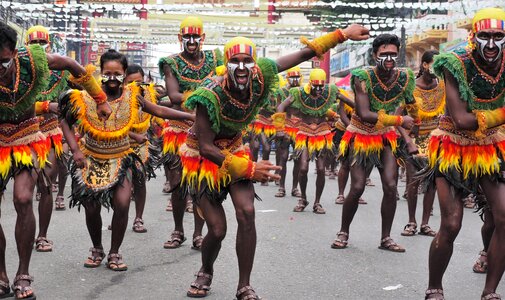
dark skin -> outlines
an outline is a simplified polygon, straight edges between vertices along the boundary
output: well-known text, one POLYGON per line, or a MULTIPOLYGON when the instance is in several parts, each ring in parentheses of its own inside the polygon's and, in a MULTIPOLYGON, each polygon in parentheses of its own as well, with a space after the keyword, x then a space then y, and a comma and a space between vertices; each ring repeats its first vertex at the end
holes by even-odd
MULTIPOLYGON (((382 167, 379 171, 383 188, 383 196, 381 209, 382 225, 381 240, 390 236, 391 228, 396 208, 396 198, 398 170, 398 166, 394 154, 389 146, 385 146, 381 156, 382 167)), ((359 199, 364 191, 367 175, 372 170, 367 170, 361 165, 355 164, 351 166, 351 185, 349 193, 344 201, 342 213, 342 222, 340 232, 344 232, 349 233, 350 225, 357 210, 359 199)), ((363 121, 374 124, 378 121, 378 114, 370 110, 370 102, 364 82, 355 82, 354 88, 355 92, 355 107, 356 113, 363 121)), ((386 62, 385 67, 390 70, 380 67, 375 67, 380 80, 387 86, 393 83, 395 79, 396 71, 394 63, 386 62)), ((394 45, 382 45, 374 55, 374 58, 385 55, 398 55, 398 48, 394 45)), ((404 116, 402 127, 409 129, 413 128, 413 119, 409 116, 404 116)), ((338 238, 343 241, 347 240, 349 236, 339 235, 338 238)), ((401 246, 398 245, 392 249, 400 250, 401 246)), ((342 247, 341 243, 335 241, 336 245, 342 247)))
MULTIPOLYGON (((182 166, 172 169, 166 164, 165 169, 167 180, 170 184, 174 188, 171 195, 172 208, 172 212, 174 220, 174 231, 176 231, 184 233, 183 221, 186 208, 186 203, 188 199, 183 199, 181 196, 182 192, 179 185, 181 180, 182 172, 182 166)), ((200 38, 202 43, 205 41, 205 34, 199 35, 184 35, 178 34, 179 41, 183 46, 183 50, 180 55, 190 63, 194 65, 199 65, 204 58, 204 55, 195 39, 200 38), (185 46, 183 42, 183 37, 189 40, 185 46), (191 42, 191 36, 193 39, 191 42)), ((163 69, 167 94, 171 101, 160 104, 165 106, 170 105, 175 109, 182 110, 183 93, 181 93, 179 83, 176 76, 172 71, 168 65, 164 65, 163 69)), ((195 210, 193 213, 195 225, 193 237, 201 236, 205 222, 195 210)), ((172 242, 169 240, 166 245, 177 246, 178 242, 172 242)))
MULTIPOLYGON (((339 195, 343 195, 346 187, 349 175, 350 170, 350 166, 348 162, 346 161, 342 161, 341 164, 338 174, 338 183, 339 195)), ((340 103, 338 111, 340 118, 340 119, 346 128, 350 123, 350 120, 348 115, 346 111, 345 110, 345 106, 341 104, 340 103)))
MULTIPOLYGON (((249 284, 256 246, 256 233, 254 221, 254 188, 251 182, 244 181, 230 185, 230 195, 234 205, 238 224, 236 245, 236 249, 239 265, 239 278, 237 290, 249 284)), ((208 225, 208 232, 204 239, 202 247, 202 264, 201 271, 213 275, 213 264, 218 255, 221 246, 221 242, 226 233, 226 219, 222 205, 213 204, 204 196, 198 201, 208 225)), ((223 163, 225 157, 214 143, 215 139, 231 139, 238 133, 225 132, 217 134, 212 130, 209 117, 204 107, 197 106, 196 113, 196 121, 192 129, 196 134, 199 143, 200 155, 219 166, 223 163)), ((280 58, 276 61, 279 73, 313 57, 316 53, 307 47, 299 51, 280 58)), ((280 175, 270 173, 281 168, 274 166, 268 161, 259 161, 256 165, 256 169, 252 179, 261 182, 269 180, 280 180, 280 175)), ((349 38, 356 40, 368 39, 368 30, 358 25, 353 25, 343 30, 349 38)), ((224 85, 229 87, 229 91, 232 97, 244 103, 249 99, 248 89, 241 89, 231 81, 224 85)), ((237 54, 230 58, 229 63, 251 63, 252 57, 244 54, 237 54)), ((241 77, 248 74, 249 70, 237 68, 234 74, 227 74, 230 76, 241 77)), ((205 295, 206 291, 190 288, 189 293, 199 295, 205 295)), ((208 278, 198 277, 195 282, 202 284, 209 284, 208 278)), ((216 77, 219 82, 225 81, 224 77, 216 77)))
MULTIPOLYGON (((464 207, 462 199, 466 196, 459 192, 453 194, 450 183, 443 177, 437 177, 436 184, 441 210, 441 223, 440 228, 431 245, 429 259, 429 289, 442 289, 442 279, 453 252, 453 244, 461 228, 464 207)), ((482 176, 479 182, 483 192, 493 212, 492 217, 495 225, 495 229, 490 241, 488 251, 488 271, 482 296, 495 292, 505 269, 505 184, 493 180, 488 176, 482 176)), ((458 83, 449 72, 445 70, 444 75, 446 87, 446 113, 451 117, 456 128, 460 130, 470 130, 475 131, 478 127, 475 115, 468 111, 467 103, 461 100, 458 87, 458 83)), ((471 53, 480 67, 484 72, 494 77, 499 73, 503 56, 492 63, 487 62, 476 50, 471 53)), ((488 50, 484 50, 485 55, 491 57, 498 52, 488 50)), ((481 30, 491 34, 497 34, 497 30, 481 30)))
MULTIPOLYGON (((251 152, 253 156, 253 161, 257 161, 259 153, 259 146, 261 143, 262 147, 262 159, 265 160, 269 160, 271 150, 271 146, 269 142, 269 140, 263 132, 258 135, 251 133, 252 136, 250 145, 251 147, 251 152)), ((270 118, 273 113, 265 109, 261 109, 259 113, 259 115, 261 115, 267 118, 270 118)))
MULTIPOLYGON (((29 265, 35 233, 35 217, 33 213, 32 201, 35 184, 37 180, 37 175, 33 171, 23 170, 14 177, 14 203, 18 215, 16 224, 15 235, 18 249, 19 259, 19 264, 17 274, 29 274, 29 265)), ((46 54, 49 69, 54 70, 67 70, 77 78, 86 73, 85 69, 74 60, 69 58, 53 54, 46 54)), ((12 63, 7 69, 0 65, 0 86, 12 87, 14 75, 16 71, 16 64, 12 63)), ((5 264, 1 262, 5 260, 4 256, 5 252, 5 237, 2 233, 0 237, 0 279, 9 282, 5 269, 5 264)), ((19 124, 26 120, 35 117, 35 107, 33 106, 20 115, 14 117, 6 122, 13 124, 19 124)), ((5 47, 0 47, 0 62, 6 62, 16 57, 18 50, 5 47)), ((105 103, 96 107, 102 119, 107 119, 111 112, 109 104, 105 103)), ((25 298, 33 294, 33 290, 17 294, 17 298, 25 298)), ((22 286, 30 286, 29 282, 25 280, 21 280, 17 283, 22 286)))

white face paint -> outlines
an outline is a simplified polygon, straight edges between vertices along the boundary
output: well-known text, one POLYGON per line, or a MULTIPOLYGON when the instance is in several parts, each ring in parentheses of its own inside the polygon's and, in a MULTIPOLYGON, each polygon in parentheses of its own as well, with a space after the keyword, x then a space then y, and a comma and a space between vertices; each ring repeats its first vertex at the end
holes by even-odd
POLYGON ((321 95, 324 89, 324 85, 311 85, 311 89, 313 94, 320 95, 321 95))
POLYGON ((486 32, 482 32, 477 34, 475 38, 476 38, 478 51, 482 58, 488 62, 492 63, 498 60, 502 55, 505 44, 505 33, 499 33, 493 34, 486 32), (497 51, 497 54, 493 57, 486 57, 485 50, 493 51, 497 51))
POLYGON ((196 48, 197 50, 200 48, 201 38, 200 36, 188 35, 190 36, 183 36, 182 38, 182 42, 184 49, 186 52, 190 52, 190 50, 188 50, 188 44, 196 44, 196 48))
POLYGON ((288 77, 288 81, 291 87, 298 87, 300 84, 300 77, 288 77))
POLYGON ((13 61, 12 57, 10 60, 6 62, 2 62, 1 64, 4 69, 8 69, 11 65, 13 61))
POLYGON ((379 67, 387 71, 389 71, 395 68, 398 55, 386 54, 385 55, 377 56, 376 62, 379 67), (393 62, 393 66, 390 68, 386 68, 386 62, 393 62))
POLYGON ((109 81, 119 81, 117 82, 122 83, 125 77, 124 75, 120 75, 114 76, 116 75, 102 75, 102 83, 105 83, 109 81))
POLYGON ((236 63, 228 62, 227 65, 228 74, 230 75, 233 82, 235 86, 239 88, 241 90, 245 90, 249 87, 251 78, 253 72, 252 71, 255 65, 255 63, 246 63, 242 62, 236 63), (237 69, 242 71, 247 69, 247 80, 245 84, 239 83, 238 82, 236 71, 237 69))

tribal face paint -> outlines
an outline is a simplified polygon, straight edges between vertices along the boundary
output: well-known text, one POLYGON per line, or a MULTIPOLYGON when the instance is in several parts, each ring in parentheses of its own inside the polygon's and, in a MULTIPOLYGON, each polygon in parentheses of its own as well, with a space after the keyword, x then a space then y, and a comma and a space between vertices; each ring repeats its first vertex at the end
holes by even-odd
POLYGON ((501 31, 494 32, 482 31, 475 35, 475 40, 477 45, 477 49, 482 58, 486 61, 492 63, 496 61, 501 58, 503 53, 503 49, 505 45, 505 32, 501 31))
POLYGON ((241 62, 228 62, 227 66, 228 72, 235 86, 241 90, 245 90, 249 87, 251 78, 255 64, 254 62, 247 63, 241 62))
POLYGON ((386 53, 379 56, 378 55, 376 60, 377 66, 387 71, 390 71, 396 67, 396 61, 398 57, 398 55, 396 54, 386 53))
POLYGON ((184 51, 189 52, 199 51, 201 43, 201 36, 192 34, 194 35, 183 35, 181 39, 182 39, 182 43, 184 50, 184 51), (189 46, 193 46, 194 44, 195 48, 196 49, 189 49, 189 46))

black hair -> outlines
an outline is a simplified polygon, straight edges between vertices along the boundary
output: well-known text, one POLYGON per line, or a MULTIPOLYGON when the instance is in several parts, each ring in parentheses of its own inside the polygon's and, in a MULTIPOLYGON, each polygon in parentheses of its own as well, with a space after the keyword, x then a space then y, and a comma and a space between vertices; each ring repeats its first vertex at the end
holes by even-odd
POLYGON ((108 51, 103 54, 100 58, 100 66, 101 70, 103 70, 104 64, 109 61, 118 61, 123 67, 124 72, 128 68, 128 64, 126 56, 120 53, 113 49, 109 49, 108 51))
POLYGON ((7 48, 12 51, 16 50, 17 38, 17 33, 13 28, 9 26, 5 23, 0 21, 0 48, 7 48))
POLYGON ((373 40, 372 47, 373 53, 376 54, 381 46, 386 45, 395 45, 399 51, 400 45, 400 41, 397 35, 391 34, 380 34, 373 40))
POLYGON ((143 70, 141 66, 137 64, 132 64, 134 65, 129 65, 126 70, 125 75, 126 76, 133 74, 140 73, 143 78, 145 75, 143 70))
POLYGON ((423 74, 423 69, 424 71, 423 64, 424 63, 429 63, 433 62, 434 58, 434 56, 439 54, 439 51, 437 50, 428 50, 424 52, 422 56, 419 71, 416 77, 417 78, 421 77, 423 74))

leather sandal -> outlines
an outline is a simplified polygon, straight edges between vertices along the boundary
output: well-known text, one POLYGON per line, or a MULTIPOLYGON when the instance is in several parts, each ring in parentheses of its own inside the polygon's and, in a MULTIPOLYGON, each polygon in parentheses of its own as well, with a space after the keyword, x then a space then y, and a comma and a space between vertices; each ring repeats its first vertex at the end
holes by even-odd
POLYGON ((380 243, 379 249, 393 252, 402 253, 406 251, 406 250, 395 242, 394 241, 390 236, 383 238, 380 243))
POLYGON ((313 213, 318 214, 326 214, 326 212, 320 203, 317 203, 313 205, 313 213))
POLYGON ((122 255, 117 253, 110 253, 107 257, 107 262, 106 266, 113 271, 125 271, 128 269, 127 265, 123 262, 122 255))
POLYGON ((418 234, 421 235, 429 236, 433 237, 436 236, 437 232, 431 228, 428 224, 423 224, 422 226, 421 224, 420 230, 418 234))
POLYGON ((500 300, 502 299, 500 295, 496 293, 491 293, 481 297, 481 300, 500 300))
POLYGON ((306 207, 309 203, 306 199, 302 198, 300 198, 297 204, 293 210, 295 212, 303 212, 306 207))
POLYGON ((45 237, 39 237, 36 239, 35 250, 38 252, 51 252, 52 250, 52 248, 53 242, 49 240, 45 237))
POLYGON ((417 232, 417 224, 414 222, 410 222, 405 225, 404 229, 401 234, 403 236, 414 236, 417 232))
POLYGON ((193 238, 192 245, 191 249, 196 250, 201 250, 202 245, 203 241, 203 237, 204 236, 200 235, 193 238))
POLYGON ((15 299, 35 300, 36 298, 35 294, 33 293, 33 289, 31 286, 31 284, 34 280, 32 276, 25 274, 20 274, 15 277, 14 282, 11 288, 14 293, 15 299), (20 285, 18 281, 28 281, 28 285, 24 286, 20 285), (31 292, 32 293, 27 296, 21 296, 21 294, 24 294, 29 292, 31 292))
POLYGON ((348 239, 349 235, 347 232, 342 232, 342 231, 337 233, 336 238, 332 244, 331 243, 331 248, 334 249, 343 249, 347 248, 348 243, 348 239), (342 240, 339 236, 343 236, 347 238, 346 240, 342 240))
POLYGON ((237 300, 260 300, 261 298, 259 297, 251 286, 245 286, 237 290, 236 296, 237 300))
POLYGON ((55 210, 65 210, 65 201, 64 196, 60 196, 62 195, 58 196, 57 196, 55 200, 55 210))
POLYGON ((191 298, 203 298, 207 296, 210 290, 210 286, 212 282, 213 275, 205 273, 200 271, 194 275, 198 278, 193 282, 192 282, 190 286, 190 290, 187 291, 187 296, 191 298), (196 281, 200 278, 204 278, 205 279, 205 283, 199 283, 196 281), (196 290, 197 291, 192 291, 192 289, 196 290))
POLYGON ((444 294, 443 289, 427 289, 425 293, 425 300, 431 299, 432 300, 444 300, 444 294), (435 297, 430 297, 433 296, 435 297))
POLYGON ((173 231, 171 234, 170 240, 169 240, 166 242, 165 242, 163 247, 166 249, 174 249, 179 248, 186 239, 183 232, 177 231, 173 231))
POLYGON ((0 280, 0 299, 8 298, 13 296, 14 294, 11 290, 10 285, 9 287, 9 282, 7 282, 0 280))
POLYGON ((285 197, 286 193, 286 190, 283 188, 279 188, 278 192, 273 196, 280 198, 283 197, 285 197))
POLYGON ((84 264, 84 267, 89 268, 95 268, 101 265, 102 262, 105 257, 105 254, 103 248, 95 248, 93 247, 88 250, 91 252, 91 256, 88 257, 84 264))
POLYGON ((487 252, 483 251, 480 251, 479 256, 472 269, 473 269, 473 272, 481 274, 483 274, 487 273, 488 266, 487 259, 487 252), (483 258, 484 256, 485 260, 483 258))
POLYGON ((132 228, 133 231, 137 233, 143 233, 147 232, 147 230, 144 226, 144 222, 143 219, 139 218, 136 218, 134 221, 132 228))
POLYGON ((293 190, 292 188, 291 195, 291 196, 296 197, 300 197, 302 196, 300 191, 296 188, 294 188, 293 190))
POLYGON ((340 205, 344 204, 344 195, 340 194, 339 194, 336 199, 335 202, 335 204, 339 204, 340 205))

